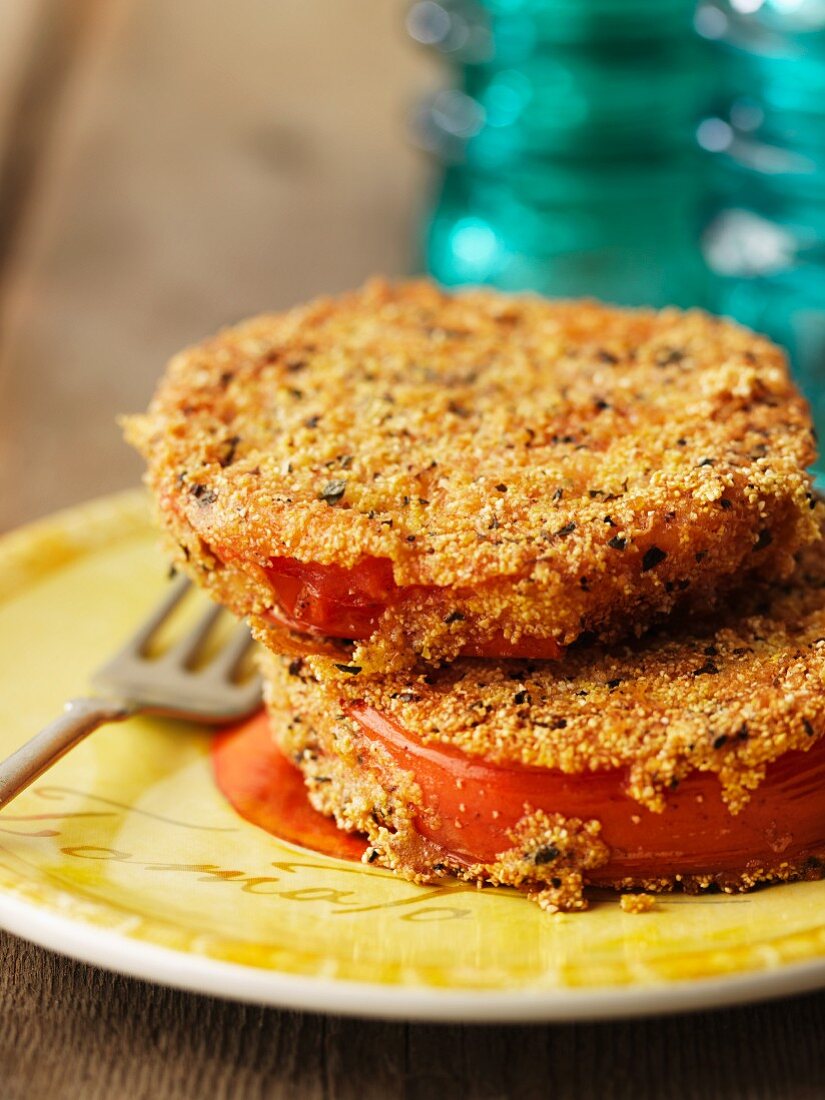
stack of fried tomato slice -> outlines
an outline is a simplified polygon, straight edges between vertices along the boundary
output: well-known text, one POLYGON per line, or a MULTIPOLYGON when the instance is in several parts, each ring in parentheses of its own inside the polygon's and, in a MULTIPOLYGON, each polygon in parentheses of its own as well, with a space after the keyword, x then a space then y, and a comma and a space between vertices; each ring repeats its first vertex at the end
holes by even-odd
POLYGON ((808 408, 790 380, 783 353, 766 339, 702 312, 632 310, 479 291, 449 294, 426 282, 390 285, 377 279, 358 291, 238 325, 173 358, 147 413, 127 421, 127 435, 147 459, 147 479, 177 565, 250 623, 264 649, 274 736, 303 771, 314 806, 370 839, 369 856, 416 880, 454 873, 475 881, 519 885, 549 909, 582 907, 587 883, 627 888, 738 888, 821 872, 823 811, 816 806, 823 761, 817 634, 820 518, 807 467, 816 455, 808 408))

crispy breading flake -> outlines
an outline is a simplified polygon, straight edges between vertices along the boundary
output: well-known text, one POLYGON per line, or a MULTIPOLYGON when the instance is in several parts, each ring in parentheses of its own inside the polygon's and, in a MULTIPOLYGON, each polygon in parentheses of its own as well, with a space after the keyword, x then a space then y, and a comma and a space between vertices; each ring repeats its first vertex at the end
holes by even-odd
POLYGON ((620 904, 621 908, 625 913, 634 914, 640 914, 650 912, 655 905, 655 896, 645 893, 639 893, 631 894, 627 893, 620 896, 620 904))

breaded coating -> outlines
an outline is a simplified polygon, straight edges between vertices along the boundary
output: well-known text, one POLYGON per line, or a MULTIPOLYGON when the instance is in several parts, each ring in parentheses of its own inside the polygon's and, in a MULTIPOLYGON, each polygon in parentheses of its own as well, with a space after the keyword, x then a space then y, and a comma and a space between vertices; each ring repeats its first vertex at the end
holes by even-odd
POLYGON ((324 652, 324 640, 274 624, 267 613, 275 603, 267 568, 278 559, 352 569, 370 559, 389 563, 395 589, 371 634, 345 649, 355 663, 369 670, 451 659, 464 651, 507 656, 534 640, 571 644, 583 634, 608 639, 639 632, 682 602, 705 602, 749 576, 787 576, 794 551, 817 536, 806 467, 815 457, 808 409, 789 379, 783 353, 766 339, 703 312, 624 310, 589 302, 554 302, 481 290, 448 295, 425 281, 396 285, 374 280, 357 292, 244 323, 174 357, 147 414, 126 420, 127 436, 148 460, 147 476, 178 564, 238 613, 250 617, 257 636, 274 651, 324 652))
POLYGON ((627 792, 652 810, 662 809, 667 792, 694 769, 718 774, 724 800, 735 813, 762 779, 766 765, 791 749, 806 749, 825 732, 825 554, 819 545, 803 550, 796 571, 785 584, 754 586, 707 618, 673 619, 641 640, 605 647, 590 645, 570 648, 564 662, 489 661, 461 659, 446 667, 400 674, 353 674, 327 658, 309 657, 300 662, 305 687, 280 657, 267 662, 268 678, 278 677, 290 692, 325 696, 321 706, 340 709, 340 703, 363 703, 393 720, 424 743, 449 745, 488 761, 558 769, 570 774, 627 767, 627 792))
POLYGON ((621 895, 620 900, 621 908, 624 912, 637 915, 649 912, 654 908, 655 903, 655 899, 652 895, 644 893, 629 893, 621 895))
MULTIPOLYGON (((367 676, 319 657, 288 660, 267 654, 263 660, 275 736, 304 772, 313 803, 345 827, 366 831, 381 860, 403 874, 422 879, 438 865, 479 881, 510 882, 507 858, 471 872, 421 844, 412 824, 420 795, 401 769, 385 759, 377 773, 352 708, 371 707, 424 745, 447 746, 488 762, 537 766, 574 774, 625 769, 627 794, 649 810, 664 811, 669 796, 692 771, 714 773, 730 813, 740 813, 763 779, 767 765, 793 750, 808 751, 825 738, 825 554, 819 546, 802 551, 794 575, 783 585, 754 585, 712 618, 675 621, 631 644, 571 648, 564 663, 464 660, 430 671, 367 676)), ((820 875, 825 864, 825 817, 820 858, 797 866, 780 858, 770 868, 744 864, 740 874, 691 878, 666 873, 647 880, 623 880, 613 885, 658 891, 675 887, 745 889, 761 881, 820 875)), ((550 908, 576 908, 588 870, 605 864, 597 828, 581 862, 560 877, 564 898, 552 897, 550 908)), ((541 840, 548 826, 529 819, 526 825, 541 840)), ((576 835, 583 837, 594 822, 574 822, 576 835)), ((526 885, 528 861, 518 885, 526 885)))

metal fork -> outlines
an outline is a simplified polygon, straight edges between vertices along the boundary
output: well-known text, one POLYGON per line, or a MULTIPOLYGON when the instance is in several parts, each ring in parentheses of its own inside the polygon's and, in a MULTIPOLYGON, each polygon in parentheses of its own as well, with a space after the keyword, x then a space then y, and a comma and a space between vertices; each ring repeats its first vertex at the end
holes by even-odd
POLYGON ((63 714, 0 764, 0 805, 1 809, 96 728, 106 723, 121 721, 139 713, 176 718, 218 725, 241 719, 256 709, 261 702, 261 682, 257 675, 242 684, 233 679, 252 641, 247 626, 241 622, 218 654, 202 668, 193 671, 192 666, 223 610, 214 604, 187 635, 156 659, 146 657, 151 641, 177 608, 191 584, 181 577, 125 646, 92 676, 92 686, 100 695, 74 699, 67 703, 63 714))

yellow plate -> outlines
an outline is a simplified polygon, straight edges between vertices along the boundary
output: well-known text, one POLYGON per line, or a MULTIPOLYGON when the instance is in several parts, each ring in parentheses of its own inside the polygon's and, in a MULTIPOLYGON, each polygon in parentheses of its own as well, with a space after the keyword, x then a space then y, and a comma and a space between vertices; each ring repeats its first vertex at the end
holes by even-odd
MULTIPOLYGON (((649 914, 624 914, 613 896, 600 895, 585 914, 549 916, 511 891, 416 887, 380 870, 337 861, 282 843, 238 818, 211 781, 207 734, 194 726, 137 719, 99 731, 0 814, 0 924, 18 934, 75 957, 138 976, 211 993, 314 1010, 431 1019, 580 1019, 677 1010, 776 995, 825 985, 825 882, 777 886, 744 896, 666 897, 649 914)), ((0 540, 0 754, 8 754, 57 713, 65 699, 87 691, 87 676, 134 628, 164 589, 167 573, 140 494, 128 493, 75 508, 0 540)))

